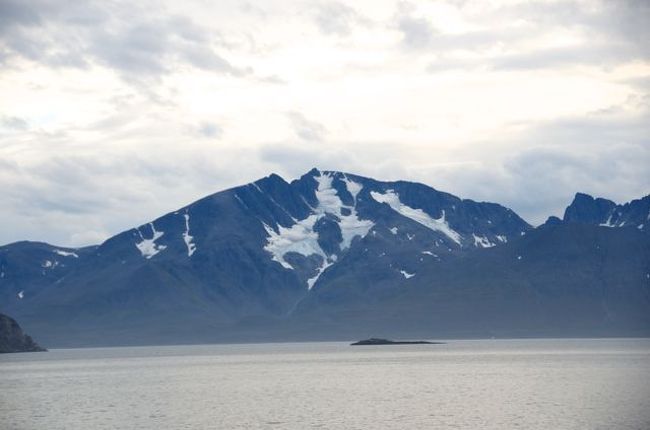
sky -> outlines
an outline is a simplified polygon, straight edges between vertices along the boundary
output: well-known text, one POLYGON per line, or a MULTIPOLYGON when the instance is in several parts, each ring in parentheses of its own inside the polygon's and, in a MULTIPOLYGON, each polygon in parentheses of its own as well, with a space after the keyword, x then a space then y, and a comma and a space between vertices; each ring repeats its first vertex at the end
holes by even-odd
POLYGON ((350 172, 379 179, 417 181, 462 197, 504 204, 535 225, 563 211, 578 190, 621 203, 650 194, 650 2, 642 0, 526 1, 408 1, 232 0, 134 1, 0 0, 0 244, 33 239, 68 247, 96 244, 117 233, 142 224, 206 195, 276 173, 291 181, 313 168, 350 172))

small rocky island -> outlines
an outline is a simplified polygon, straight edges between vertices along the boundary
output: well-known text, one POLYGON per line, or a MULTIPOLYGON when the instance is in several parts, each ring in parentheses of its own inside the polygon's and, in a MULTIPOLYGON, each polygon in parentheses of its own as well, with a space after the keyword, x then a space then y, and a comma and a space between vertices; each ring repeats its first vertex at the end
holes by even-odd
POLYGON ((25 352, 34 352, 47 351, 35 343, 31 337, 25 334, 17 322, 12 318, 4 314, 0 314, 0 353, 25 352))
POLYGON ((376 338, 372 338, 363 340, 350 344, 353 346, 362 346, 385 345, 392 345, 415 344, 444 344, 444 342, 415 341, 395 341, 386 339, 376 338))

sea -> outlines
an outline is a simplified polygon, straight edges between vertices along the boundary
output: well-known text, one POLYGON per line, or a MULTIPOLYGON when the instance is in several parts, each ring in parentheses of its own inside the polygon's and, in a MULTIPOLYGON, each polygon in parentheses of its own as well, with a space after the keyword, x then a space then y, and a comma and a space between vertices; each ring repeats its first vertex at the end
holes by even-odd
POLYGON ((244 344, 52 349, 47 353, 0 354, 0 430, 186 429, 604 429, 650 429, 650 339, 493 339, 489 340, 450 340, 441 345, 351 346, 346 342, 244 344))

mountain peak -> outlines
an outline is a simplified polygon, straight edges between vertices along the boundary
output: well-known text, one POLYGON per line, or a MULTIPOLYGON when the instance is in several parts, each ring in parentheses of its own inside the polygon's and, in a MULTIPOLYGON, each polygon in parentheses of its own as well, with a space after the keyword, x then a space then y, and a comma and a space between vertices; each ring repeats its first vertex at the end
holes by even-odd
POLYGON ((600 198, 595 198, 587 194, 578 192, 575 196, 573 202, 566 208, 563 219, 566 222, 571 222, 593 224, 600 224, 616 206, 615 202, 600 198))
POLYGON ((575 196, 572 202, 566 209, 564 214, 563 221, 571 223, 577 223, 597 225, 605 227, 613 227, 634 226, 641 230, 646 229, 650 219, 650 196, 621 205, 619 205, 612 201, 604 198, 595 198, 590 195, 578 192, 575 196))
POLYGON ((318 176, 322 173, 321 172, 318 168, 314 167, 305 174, 305 176, 318 176))

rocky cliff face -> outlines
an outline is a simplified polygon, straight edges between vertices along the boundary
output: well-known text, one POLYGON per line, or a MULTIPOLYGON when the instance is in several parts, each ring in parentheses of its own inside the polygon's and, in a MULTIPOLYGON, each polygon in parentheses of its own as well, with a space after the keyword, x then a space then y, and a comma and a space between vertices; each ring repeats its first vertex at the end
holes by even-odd
POLYGON ((26 335, 15 320, 3 314, 0 314, 0 353, 23 352, 31 352, 46 351, 35 343, 30 336, 26 335))
POLYGON ((650 195, 621 205, 615 203, 609 200, 601 198, 595 198, 589 195, 581 193, 577 193, 573 201, 566 209, 563 221, 571 223, 579 223, 597 225, 605 227, 634 227, 640 230, 647 231, 650 227, 650 195))

